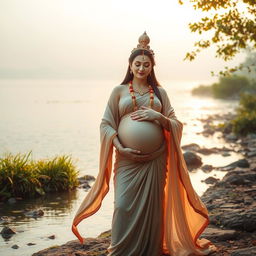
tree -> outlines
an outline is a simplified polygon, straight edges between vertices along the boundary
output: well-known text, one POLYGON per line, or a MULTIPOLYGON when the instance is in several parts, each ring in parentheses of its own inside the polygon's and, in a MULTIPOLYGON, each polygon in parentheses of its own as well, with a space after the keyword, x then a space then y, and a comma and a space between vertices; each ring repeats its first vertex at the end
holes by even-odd
MULTIPOLYGON (((238 53, 244 50, 252 50, 256 48, 256 0, 216 0, 212 1, 206 0, 188 0, 193 3, 194 9, 199 9, 208 13, 208 15, 202 18, 199 22, 189 23, 189 27, 191 31, 201 34, 212 31, 212 36, 208 39, 202 39, 194 43, 195 49, 193 51, 186 53, 184 60, 188 59, 188 60, 192 61, 202 49, 208 48, 212 45, 217 45, 216 57, 223 58, 225 61, 230 60, 238 53)), ((225 71, 220 71, 219 74, 224 76, 245 67, 241 66, 231 68, 225 67, 225 71)), ((179 4, 183 4, 182 0, 179 0, 179 4)), ((256 66, 256 63, 251 64, 256 66)))

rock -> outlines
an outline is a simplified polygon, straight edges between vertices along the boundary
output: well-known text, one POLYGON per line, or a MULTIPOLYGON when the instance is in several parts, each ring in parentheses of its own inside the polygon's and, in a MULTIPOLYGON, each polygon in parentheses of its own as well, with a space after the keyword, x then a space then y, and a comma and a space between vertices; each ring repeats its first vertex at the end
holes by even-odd
POLYGON ((87 182, 87 183, 91 181, 95 181, 95 177, 91 175, 85 175, 83 176, 78 178, 78 180, 80 183, 81 184, 87 182))
POLYGON ((224 208, 232 209, 236 209, 240 207, 238 204, 232 203, 224 203, 220 205, 219 208, 223 209, 224 208))
POLYGON ((244 200, 244 204, 247 205, 251 205, 253 202, 254 201, 252 197, 248 196, 246 196, 242 199, 244 200))
POLYGON ((247 154, 248 157, 252 157, 256 156, 256 149, 255 151, 249 152, 247 154))
POLYGON ((255 140, 256 138, 256 133, 250 133, 246 135, 246 139, 249 140, 255 140))
POLYGON ((86 190, 86 191, 90 189, 91 187, 88 183, 84 183, 82 186, 82 188, 86 190))
POLYGON ((213 153, 215 153, 217 152, 213 149, 215 148, 208 149, 210 148, 202 148, 197 151, 197 152, 205 155, 209 155, 213 153))
POLYGON ((16 244, 14 245, 10 248, 17 249, 20 247, 16 244))
POLYGON ((204 129, 202 133, 204 136, 213 135, 215 132, 216 131, 212 128, 206 128, 208 129, 204 129))
POLYGON ((14 220, 14 217, 2 216, 0 218, 0 224, 6 224, 11 222, 12 220, 13 218, 14 220))
POLYGON ((212 165, 204 165, 200 168, 206 173, 207 173, 211 171, 212 171, 213 167, 212 165))
POLYGON ((241 176, 236 174, 232 174, 232 175, 225 177, 224 177, 223 181, 229 183, 233 185, 246 185, 250 183, 250 181, 245 179, 241 176))
POLYGON ((239 138, 234 134, 232 133, 227 135, 224 137, 228 140, 235 141, 239 138))
POLYGON ((244 168, 248 168, 250 165, 247 159, 242 159, 238 160, 234 162, 233 162, 230 164, 223 167, 220 167, 226 169, 230 168, 232 169, 236 167, 244 168))
POLYGON ((13 198, 9 198, 7 202, 10 204, 15 204, 17 202, 15 198, 11 197, 13 198))
POLYGON ((197 151, 201 148, 200 147, 199 145, 195 143, 190 143, 192 144, 188 144, 181 147, 183 150, 190 151, 197 151))
POLYGON ((29 243, 26 245, 30 246, 37 245, 34 243, 29 243))
POLYGON ((111 234, 110 236, 110 231, 108 231, 101 234, 101 235, 96 238, 86 238, 86 244, 83 245, 77 240, 70 241, 65 244, 58 246, 51 247, 35 253, 31 255, 34 256, 41 256, 66 255, 83 256, 87 256, 91 255, 103 256, 107 255, 107 248, 109 247, 111 234))
POLYGON ((37 218, 38 217, 42 217, 44 215, 44 211, 40 209, 31 211, 25 213, 25 216, 30 217, 37 218))
POLYGON ((50 235, 52 236, 48 236, 48 238, 53 240, 54 238, 55 240, 55 235, 50 235))
POLYGON ((2 231, 1 229, 1 234, 4 239, 9 239, 12 235, 16 234, 16 233, 15 229, 11 228, 7 226, 5 227, 3 227, 2 231))
POLYGON ((207 227, 202 235, 202 237, 206 239, 220 241, 224 241, 229 240, 236 239, 238 235, 238 231, 234 230, 225 230, 217 228, 212 228, 208 227, 208 229, 207 227))
POLYGON ((256 255, 256 246, 253 247, 240 249, 236 250, 231 253, 231 256, 251 256, 256 255))
POLYGON ((214 177, 211 176, 207 178, 203 181, 207 184, 212 184, 216 183, 219 179, 214 178, 214 177))
POLYGON ((233 210, 226 211, 225 214, 219 214, 215 216, 215 220, 217 225, 222 225, 223 227, 250 232, 256 231, 256 209, 254 208, 253 208, 248 210, 244 210, 244 211, 239 213, 239 214, 233 210))
POLYGON ((221 155, 224 157, 230 156, 231 154, 227 152, 223 152, 221 155))
POLYGON ((186 151, 183 155, 186 162, 187 166, 189 170, 197 168, 201 166, 202 164, 202 162, 201 157, 194 153, 195 152, 190 151, 186 151))
POLYGON ((85 175, 79 178, 78 179, 80 186, 78 187, 85 189, 86 191, 90 189, 92 187, 89 184, 90 182, 95 180, 95 177, 94 177, 90 175, 85 175))
POLYGON ((248 171, 248 172, 237 171, 233 171, 233 173, 228 174, 224 176, 223 181, 234 185, 248 185, 255 182, 256 180, 256 173, 248 171))

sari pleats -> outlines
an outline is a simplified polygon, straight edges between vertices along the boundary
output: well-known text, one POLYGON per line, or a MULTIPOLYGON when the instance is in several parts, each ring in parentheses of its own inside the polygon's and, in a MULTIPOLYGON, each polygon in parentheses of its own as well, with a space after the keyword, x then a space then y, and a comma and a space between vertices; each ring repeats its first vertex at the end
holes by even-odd
POLYGON ((162 252, 163 214, 163 197, 166 175, 166 154, 164 153, 157 158, 148 162, 137 162, 126 159, 120 155, 115 156, 117 157, 114 172, 114 212, 112 220, 112 237, 111 244, 109 248, 109 256, 119 256, 124 255, 128 256, 143 255, 159 256, 162 252))

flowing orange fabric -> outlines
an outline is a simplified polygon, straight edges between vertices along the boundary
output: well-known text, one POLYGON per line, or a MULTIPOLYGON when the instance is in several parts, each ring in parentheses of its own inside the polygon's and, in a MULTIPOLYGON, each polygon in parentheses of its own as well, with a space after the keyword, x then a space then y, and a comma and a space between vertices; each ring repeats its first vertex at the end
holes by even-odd
MULTIPOLYGON (((183 124, 176 118, 173 107, 171 105, 167 94, 164 89, 160 88, 163 103, 162 110, 162 114, 169 118, 169 129, 164 129, 164 133, 167 144, 167 171, 166 184, 164 188, 164 203, 163 207, 164 211, 163 232, 163 253, 169 254, 173 256, 207 255, 212 252, 216 251, 216 247, 207 239, 199 239, 199 237, 209 223, 208 212, 206 207, 193 188, 182 152, 180 145, 182 134, 183 124)), ((93 186, 83 201, 74 218, 72 228, 73 233, 77 236, 81 243, 85 242, 84 238, 78 232, 77 226, 81 221, 97 212, 101 205, 103 199, 109 190, 109 183, 112 169, 113 139, 117 134, 118 125, 120 119, 118 111, 118 107, 119 99, 116 93, 116 89, 114 89, 109 100, 101 123, 100 130, 101 140, 99 173, 93 186)))

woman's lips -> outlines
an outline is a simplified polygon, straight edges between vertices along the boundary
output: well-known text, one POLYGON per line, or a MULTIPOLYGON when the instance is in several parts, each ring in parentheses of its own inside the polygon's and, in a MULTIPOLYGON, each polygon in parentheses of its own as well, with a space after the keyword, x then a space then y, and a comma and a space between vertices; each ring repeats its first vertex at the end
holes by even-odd
POLYGON ((138 72, 138 74, 143 75, 146 73, 142 73, 138 72))

